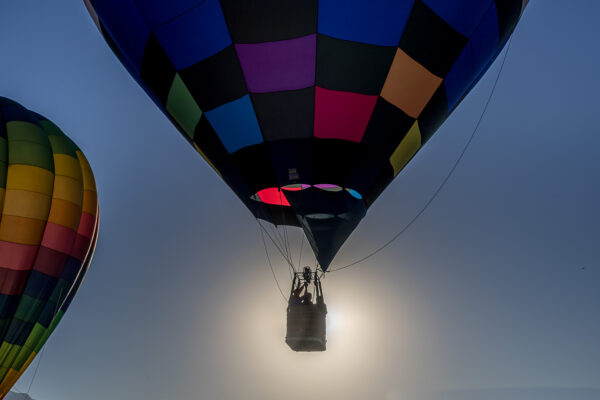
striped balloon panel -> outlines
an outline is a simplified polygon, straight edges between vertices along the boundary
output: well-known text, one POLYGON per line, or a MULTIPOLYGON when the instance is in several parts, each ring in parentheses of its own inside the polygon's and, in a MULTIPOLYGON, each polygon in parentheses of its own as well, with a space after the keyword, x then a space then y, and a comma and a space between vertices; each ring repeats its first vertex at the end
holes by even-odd
POLYGON ((79 148, 50 121, 10 100, 0 97, 0 369, 0 399, 6 394, 39 352, 65 311, 87 269, 98 224, 98 207, 95 181, 89 163, 79 148))
MULTIPOLYGON (((84 0, 94 21, 121 62, 184 136, 257 217, 277 224, 302 225, 316 253, 332 255, 337 249, 324 249, 333 243, 341 245, 369 207, 434 133, 494 61, 517 24, 527 0, 84 0), (346 190, 325 201, 317 191, 309 190, 289 197, 280 205, 261 203, 256 194, 265 189, 284 187, 293 184, 330 184, 353 190, 362 198, 354 201, 346 190), (305 203, 318 205, 313 214, 336 216, 315 226, 300 210, 305 203)), ((329 264, 323 257, 320 264, 329 264)))

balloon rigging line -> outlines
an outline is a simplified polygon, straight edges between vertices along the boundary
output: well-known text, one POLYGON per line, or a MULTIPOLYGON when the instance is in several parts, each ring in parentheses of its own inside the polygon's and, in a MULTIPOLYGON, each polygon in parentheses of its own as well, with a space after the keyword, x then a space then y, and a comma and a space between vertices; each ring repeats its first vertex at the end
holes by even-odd
POLYGON ((284 245, 284 240, 282 234, 276 226, 270 226, 270 231, 273 235, 273 236, 276 240, 277 238, 278 248, 283 257, 284 254, 282 249, 284 245))
POLYGON ((261 236, 266 256, 269 266, 276 284, 279 291, 285 303, 288 301, 285 296, 282 290, 275 273, 270 258, 263 231, 261 229, 261 236))
MULTIPOLYGON (((288 265, 288 269, 290 273, 291 278, 296 270, 296 269, 293 263, 293 258, 291 250, 289 243, 289 239, 287 235, 287 231, 284 230, 285 234, 283 235, 284 239, 284 245, 283 249, 285 250, 285 254, 286 254, 285 258, 287 261, 288 265)), ((274 230, 279 231, 278 227, 274 227, 274 230)), ((285 230, 285 225, 284 228, 285 230)))
POLYGON ((436 198, 445 186, 463 158, 466 152, 477 133, 483 119, 491 102, 504 67, 512 40, 512 35, 506 47, 506 49, 498 74, 494 83, 492 89, 481 114, 470 137, 466 143, 459 156, 437 189, 430 198, 415 216, 394 236, 384 244, 367 255, 351 263, 341 267, 336 268, 325 272, 335 272, 354 266, 363 262, 375 255, 388 246, 409 229, 412 225, 426 210, 429 206, 436 198))
POLYGON ((284 230, 284 235, 286 242, 287 251, 288 257, 292 262, 293 265, 293 260, 290 241, 288 234, 287 228, 284 224, 283 228, 284 230))
POLYGON ((292 274, 292 277, 295 270, 291 261, 290 260, 281 249, 274 240, 269 233, 260 222, 258 218, 256 218, 256 220, 261 229, 261 233, 266 233, 269 238, 274 245, 277 249, 283 258, 288 264, 288 269, 290 269, 292 274))
POLYGON ((283 243, 284 244, 283 249, 284 249, 286 253, 287 259, 289 259, 292 264, 292 268, 293 266, 293 262, 289 245, 289 240, 287 234, 287 230, 285 226, 285 224, 282 229, 283 231, 283 235, 282 235, 284 240, 283 243))
POLYGON ((288 263, 289 267, 293 269, 293 263, 288 259, 286 255, 277 243, 269 233, 260 222, 258 218, 256 218, 256 220, 261 229, 261 233, 263 230, 267 235, 273 244, 277 249, 282 256, 286 261, 288 263))
POLYGON ((298 269, 302 268, 301 267, 302 254, 303 250, 304 238, 304 234, 301 233, 301 242, 299 258, 298 265, 298 269))
MULTIPOLYGON (((274 243, 281 255, 285 257, 285 256, 281 248, 283 247, 283 239, 280 232, 279 231, 276 227, 277 226, 271 226, 270 228, 273 235, 273 237, 269 236, 272 242, 274 243), (275 244, 275 240, 273 238, 274 236, 277 240, 277 244, 275 244)), ((266 212, 262 212, 265 218, 269 217, 268 216, 266 212)), ((255 217, 258 224, 259 220, 259 219, 255 217)), ((283 216, 283 211, 282 213, 282 218, 283 216)), ((265 210, 259 209, 263 211, 265 210)))
POLYGON ((43 347, 39 355, 35 370, 32 378, 30 382, 27 390, 25 394, 29 395, 32 385, 37 375, 38 370, 41 363, 41 361, 45 352, 45 347, 43 347))
MULTIPOLYGON (((283 228, 283 234, 285 246, 285 248, 287 252, 288 257, 292 263, 292 268, 294 268, 293 263, 293 259, 289 240, 287 230, 287 228, 284 223, 283 228)), ((283 204, 283 190, 279 188, 279 196, 280 204, 283 204)), ((282 216, 284 214, 283 207, 281 207, 282 216)))
POLYGON ((289 276, 290 274, 290 279, 293 279, 293 276, 295 269, 293 265, 293 257, 288 236, 287 235, 287 231, 283 231, 285 232, 284 238, 286 239, 286 248, 285 246, 287 257, 291 263, 291 268, 288 268, 289 276))
POLYGON ((290 258, 287 251, 285 247, 285 240, 283 236, 281 231, 275 226, 269 226, 271 232, 273 236, 277 241, 277 249, 286 260, 289 265, 291 262, 290 258))
POLYGON ((10 389, 12 393, 13 392, 19 394, 27 394, 21 390, 20 389, 16 387, 16 383, 15 386, 14 386, 10 389))
MULTIPOLYGON (((43 346, 38 358, 38 359, 34 373, 28 387, 26 394, 29 396, 31 388, 36 378, 42 359, 46 349, 46 346, 43 346)), ((51 321, 50 325, 52 325, 52 323, 58 312, 59 306, 60 303, 61 305, 61 299, 64 287, 60 289, 59 295, 55 308, 51 321)), ((66 296, 65 299, 66 301, 66 296)))

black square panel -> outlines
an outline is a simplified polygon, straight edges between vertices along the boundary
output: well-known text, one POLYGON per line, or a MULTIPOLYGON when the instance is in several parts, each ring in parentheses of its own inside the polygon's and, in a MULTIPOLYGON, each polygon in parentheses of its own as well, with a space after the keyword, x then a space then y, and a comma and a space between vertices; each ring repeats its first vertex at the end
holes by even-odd
POLYGON ((389 157, 382 156, 382 154, 367 146, 362 146, 358 153, 355 155, 355 159, 351 161, 348 170, 350 171, 348 176, 347 187, 356 191, 362 196, 364 196, 372 185, 380 172, 385 166, 390 164, 389 157))
POLYGON ((221 0, 221 4, 233 43, 257 43, 285 40, 316 33, 318 0, 221 0))
MULTIPOLYGON (((219 166, 228 160, 228 154, 224 146, 216 133, 204 114, 203 114, 199 122, 196 127, 193 141, 210 161, 220 170, 219 166)), ((187 134, 182 136, 187 138, 187 134)))
POLYGON ((348 169, 348 164, 357 158, 357 155, 360 150, 361 144, 344 140, 330 139, 323 139, 313 138, 312 156, 313 164, 312 178, 314 184, 335 184, 346 188, 350 172, 348 169))
POLYGON ((384 98, 379 98, 377 102, 363 138, 362 144, 369 147, 372 151, 377 153, 382 157, 389 158, 406 134, 414 124, 415 119, 409 116, 401 110, 388 102, 384 98))
POLYGON ((313 182, 312 177, 312 170, 313 166, 312 161, 312 138, 305 138, 301 139, 293 139, 273 141, 268 143, 269 150, 277 181, 278 181, 280 186, 284 186, 294 183, 300 183, 309 184, 313 182))
POLYGON ((173 65, 154 34, 151 33, 145 48, 141 68, 141 79, 160 102, 161 104, 166 105, 168 96, 176 71, 173 65))
POLYGON ((391 165, 388 163, 380 172, 374 182, 363 197, 367 206, 370 207, 374 202, 394 179, 394 171, 391 165))
POLYGON ((233 166, 239 173, 243 181, 245 181, 252 192, 255 193, 262 189, 272 187, 277 187, 278 185, 273 168, 269 152, 267 142, 243 148, 230 155, 233 166))
POLYGON ((522 7, 522 0, 495 0, 496 8, 498 16, 499 28, 499 44, 504 43, 508 36, 514 29, 519 19, 522 7))
POLYGON ((416 120, 380 97, 377 103, 362 141, 361 151, 356 154, 356 159, 351 162, 349 187, 364 195, 374 183, 382 169, 390 164, 389 159, 399 144, 413 125, 416 120))
POLYGON ((198 105, 202 111, 208 111, 239 98, 248 93, 243 75, 236 52, 233 46, 229 46, 223 50, 181 71, 180 75, 198 105))
POLYGON ((370 95, 378 95, 381 91, 396 52, 396 47, 380 46, 343 40, 333 38, 319 34, 317 41, 317 54, 316 85, 327 89, 352 92, 370 95))
POLYGON ((448 114, 448 102, 446 92, 445 85, 441 85, 435 93, 419 117, 418 122, 421 134, 421 143, 423 144, 431 138, 445 120, 448 114))
POLYGON ((314 126, 314 87, 304 89, 289 91, 254 94, 251 95, 257 117, 265 140, 269 141, 298 138, 308 138, 313 136, 314 126))
POLYGON ((469 40, 453 28, 420 0, 416 0, 400 42, 399 47, 406 53, 436 76, 444 78, 451 69, 469 40))

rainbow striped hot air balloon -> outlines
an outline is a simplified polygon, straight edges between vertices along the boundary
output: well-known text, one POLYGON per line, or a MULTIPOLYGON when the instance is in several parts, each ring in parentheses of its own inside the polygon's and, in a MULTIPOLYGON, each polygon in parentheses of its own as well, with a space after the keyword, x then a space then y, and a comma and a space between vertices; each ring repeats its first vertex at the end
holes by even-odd
POLYGON ((97 237, 98 223, 98 209, 96 188, 92 170, 81 150, 49 120, 8 99, 0 97, 0 399, 3 398, 33 360, 61 319, 78 289, 90 264, 97 237))

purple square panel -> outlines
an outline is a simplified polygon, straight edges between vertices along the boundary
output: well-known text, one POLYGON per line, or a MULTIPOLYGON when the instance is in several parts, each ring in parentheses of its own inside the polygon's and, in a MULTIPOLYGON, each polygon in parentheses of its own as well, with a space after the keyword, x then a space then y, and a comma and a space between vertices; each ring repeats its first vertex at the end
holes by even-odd
POLYGON ((249 92, 254 93, 263 93, 306 88, 314 85, 315 79, 316 51, 316 34, 298 38, 274 42, 251 44, 235 44, 236 49, 249 92))

